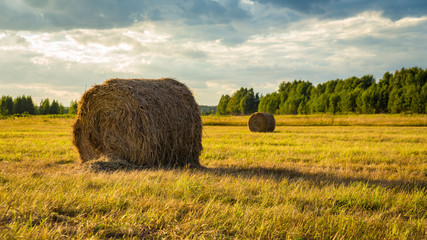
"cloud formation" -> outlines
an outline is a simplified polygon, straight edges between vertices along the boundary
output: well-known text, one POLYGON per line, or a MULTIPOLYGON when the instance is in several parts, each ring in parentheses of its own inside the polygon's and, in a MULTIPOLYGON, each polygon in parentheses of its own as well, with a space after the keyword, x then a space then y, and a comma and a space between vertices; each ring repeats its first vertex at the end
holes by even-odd
POLYGON ((368 11, 373 11, 382 12, 384 16, 396 20, 409 16, 414 17, 424 16, 427 11, 427 2, 418 0, 400 0, 396 1, 382 0, 373 1, 369 0, 301 0, 297 1, 269 0, 252 0, 262 4, 271 4, 275 6, 290 9, 306 14, 320 16, 327 18, 339 18, 346 17, 368 11))
POLYGON ((39 1, 27 0, 5 0, 0 3, 0 28, 12 30, 48 30, 61 29, 84 28, 98 28, 102 29, 128 26, 142 17, 145 5, 142 1, 134 0, 121 1, 115 0, 96 1, 74 0, 43 0, 39 1))
POLYGON ((96 0, 92 1, 82 0, 43 0, 39 1, 27 0, 5 0, 0 3, 0 28, 11 30, 51 30, 81 28, 91 28, 100 29, 117 28, 129 26, 137 22, 146 21, 170 21, 181 20, 190 25, 208 24, 224 24, 228 23, 234 19, 243 19, 248 17, 247 12, 240 8, 238 0, 229 0, 220 2, 209 0, 194 0, 190 1, 174 0, 161 0, 151 1, 129 0, 124 1, 118 0, 96 0))
POLYGON ((0 3, 0 94, 18 95, 27 94, 34 96, 37 102, 44 97, 59 99, 65 106, 92 85, 114 77, 140 77, 149 78, 174 77, 188 85, 193 91, 200 104, 216 104, 222 94, 231 93, 241 87, 253 87, 256 92, 266 93, 276 91, 280 82, 301 79, 317 83, 332 79, 371 74, 380 79, 385 71, 393 71, 402 67, 423 66, 427 52, 425 41, 427 37, 427 15, 420 10, 426 5, 417 1, 395 2, 341 1, 336 0, 312 1, 235 0, 173 0, 142 1, 136 0, 121 1, 117 0, 91 1, 75 0, 70 1, 58 0, 35 1, 25 0, 5 0, 0 3))

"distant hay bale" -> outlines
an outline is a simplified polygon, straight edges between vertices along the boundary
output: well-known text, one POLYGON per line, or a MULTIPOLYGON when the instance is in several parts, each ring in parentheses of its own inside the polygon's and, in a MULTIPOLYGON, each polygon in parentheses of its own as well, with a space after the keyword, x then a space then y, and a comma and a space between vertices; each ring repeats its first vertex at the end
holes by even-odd
POLYGON ((275 120, 273 114, 255 112, 257 113, 252 114, 249 119, 248 121, 248 125, 251 132, 273 132, 275 128, 275 120))
POLYGON ((102 159, 119 162, 124 161, 134 166, 151 167, 199 166, 199 158, 202 147, 201 141, 202 133, 202 126, 199 107, 189 89, 183 84, 173 79, 109 79, 102 84, 97 85, 86 91, 79 102, 77 116, 73 126, 73 143, 77 148, 82 163, 93 160, 102 159))

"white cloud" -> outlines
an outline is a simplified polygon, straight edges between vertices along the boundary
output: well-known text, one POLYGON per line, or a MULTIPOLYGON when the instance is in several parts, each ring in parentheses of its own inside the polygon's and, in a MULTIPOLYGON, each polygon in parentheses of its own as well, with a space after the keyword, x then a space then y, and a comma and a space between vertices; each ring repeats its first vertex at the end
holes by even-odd
POLYGON ((402 67, 423 64, 427 53, 424 42, 427 37, 427 16, 421 17, 403 18, 397 21, 393 21, 383 16, 381 12, 369 11, 351 17, 340 19, 325 19, 311 18, 289 23, 293 16, 282 16, 278 13, 289 13, 287 9, 274 9, 270 6, 251 1, 246 1, 240 4, 246 6, 255 17, 249 22, 233 20, 230 24, 194 25, 185 25, 180 21, 138 22, 126 28, 103 29, 76 29, 47 32, 19 31, 8 31, 0 32, 0 70, 2 74, 0 78, 0 87, 4 94, 11 94, 12 88, 19 96, 18 89, 42 96, 59 99, 65 104, 83 92, 85 84, 99 83, 108 78, 117 77, 143 77, 148 78, 175 77, 193 89, 199 103, 213 105, 217 103, 221 94, 230 94, 241 87, 252 87, 257 92, 265 93, 275 91, 281 81, 290 81, 300 79, 319 82, 356 75, 373 74, 380 78, 382 73, 402 67), (239 35, 243 37, 232 44, 227 41, 239 35), (272 18, 267 17, 270 12, 274 13, 272 18))
POLYGON ((34 57, 30 59, 31 62, 38 65, 48 66, 50 62, 48 58, 47 57, 43 57, 39 56, 38 57, 34 57))
POLYGON ((243 4, 254 5, 254 2, 253 2, 249 0, 242 0, 242 2, 243 4))

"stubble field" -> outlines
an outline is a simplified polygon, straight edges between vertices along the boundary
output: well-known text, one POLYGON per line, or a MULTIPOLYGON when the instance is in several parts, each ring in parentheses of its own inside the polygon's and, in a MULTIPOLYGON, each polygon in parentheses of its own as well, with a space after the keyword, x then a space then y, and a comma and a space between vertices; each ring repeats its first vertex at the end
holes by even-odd
POLYGON ((71 130, 72 118, 31 117, 0 120, 0 239, 102 239, 106 238, 227 239, 424 239, 427 231, 427 115, 404 116, 400 115, 344 116, 317 115, 313 116, 276 116, 277 126, 273 133, 250 133, 245 125, 248 117, 204 117, 202 169, 151 169, 109 172, 95 172, 87 169, 78 162, 78 156, 71 143, 71 130))

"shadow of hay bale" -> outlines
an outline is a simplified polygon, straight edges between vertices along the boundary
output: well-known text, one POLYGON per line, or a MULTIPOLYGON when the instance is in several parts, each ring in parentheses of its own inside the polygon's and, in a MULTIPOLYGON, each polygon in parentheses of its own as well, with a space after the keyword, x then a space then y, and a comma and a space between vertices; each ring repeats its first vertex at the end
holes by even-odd
POLYGON ((128 164, 115 162, 108 163, 108 160, 94 161, 83 164, 89 171, 108 173, 135 171, 143 171, 148 169, 151 171, 158 169, 167 170, 172 170, 178 173, 181 171, 186 172, 189 170, 196 174, 207 174, 220 177, 232 177, 244 179, 251 179, 256 178, 281 182, 284 178, 291 182, 306 181, 315 186, 322 187, 328 185, 338 185, 349 186, 356 183, 366 184, 371 187, 384 187, 391 188, 396 192, 405 191, 410 192, 422 190, 427 188, 427 180, 408 181, 403 179, 398 180, 376 179, 371 179, 361 176, 341 176, 333 173, 323 172, 303 172, 296 169, 269 167, 215 167, 193 166, 174 168, 146 168, 128 164))
POLYGON ((98 160, 89 166, 95 169, 113 169, 128 168, 132 165, 140 167, 171 167, 192 165, 198 167, 200 153, 202 149, 201 139, 202 135, 202 124, 200 116, 200 110, 190 90, 183 84, 173 79, 110 79, 102 84, 97 85, 86 91, 79 102, 77 115, 73 127, 73 143, 77 149, 82 163, 98 160), (109 161, 98 161, 103 158, 109 161))
POLYGON ((125 171, 142 170, 146 168, 138 166, 137 165, 131 164, 126 161, 121 160, 117 160, 99 159, 100 160, 95 160, 84 163, 83 165, 83 169, 95 172, 108 172, 125 171))
POLYGON ((153 170, 158 169, 166 170, 171 169, 185 169, 202 170, 207 169, 200 165, 188 165, 184 166, 180 165, 176 166, 163 166, 147 167, 135 165, 123 160, 119 159, 99 158, 101 159, 94 160, 87 162, 83 163, 82 166, 83 170, 99 173, 101 172, 106 173, 111 173, 125 171, 123 172, 135 171, 139 171, 149 169, 153 170))

